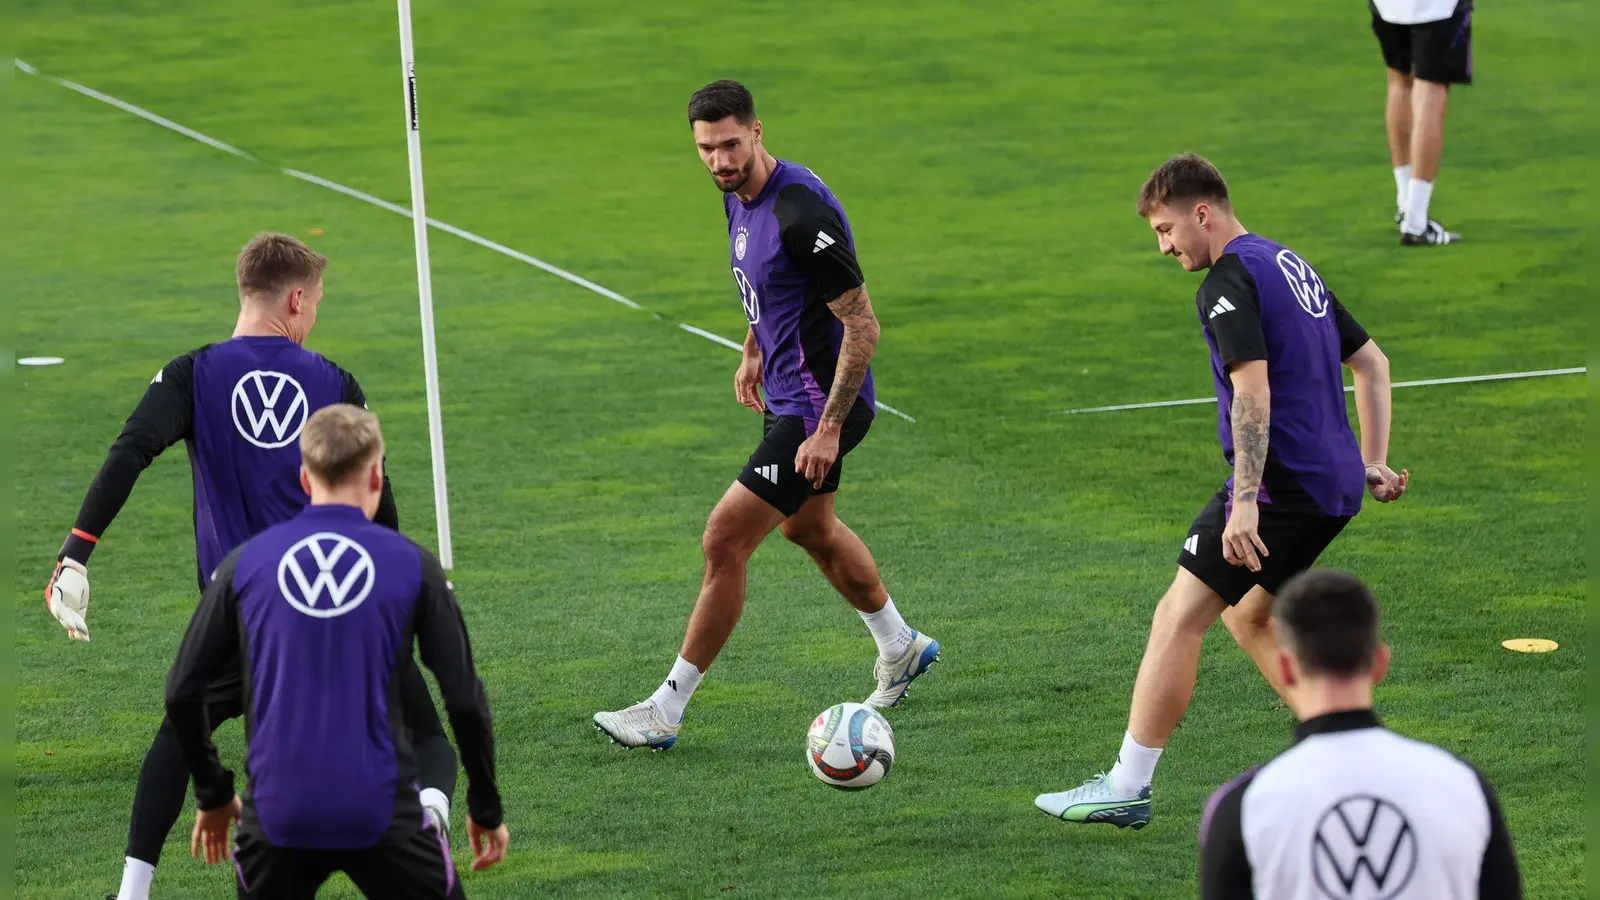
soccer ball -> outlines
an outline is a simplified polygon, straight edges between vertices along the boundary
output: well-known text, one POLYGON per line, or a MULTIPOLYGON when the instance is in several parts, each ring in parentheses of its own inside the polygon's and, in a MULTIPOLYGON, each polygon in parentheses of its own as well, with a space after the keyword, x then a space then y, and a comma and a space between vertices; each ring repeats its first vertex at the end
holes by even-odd
POLYGON ((848 790, 864 789, 880 782, 887 776, 894 761, 893 733, 887 721, 875 710, 859 703, 847 702, 833 706, 819 714, 812 723, 807 736, 806 755, 812 773, 824 783, 836 788, 848 790))

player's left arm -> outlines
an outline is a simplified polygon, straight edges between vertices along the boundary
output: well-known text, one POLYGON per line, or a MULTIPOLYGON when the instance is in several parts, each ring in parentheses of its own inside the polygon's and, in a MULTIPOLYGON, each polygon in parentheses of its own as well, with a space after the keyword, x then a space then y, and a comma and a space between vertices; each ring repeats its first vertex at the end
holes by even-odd
POLYGON ((1382 502, 1393 502, 1405 493, 1409 477, 1408 470, 1397 473, 1386 464, 1392 417, 1391 378, 1389 360, 1361 325, 1335 297, 1331 301, 1340 342, 1340 355, 1344 365, 1351 368, 1366 481, 1374 498, 1382 502))
POLYGON ((1222 540, 1224 555, 1228 562, 1260 571, 1259 557, 1269 554, 1258 532, 1259 519, 1258 496, 1264 475, 1269 448, 1271 401, 1266 340, 1261 318, 1259 296, 1251 276, 1237 257, 1226 256, 1216 265, 1200 289, 1201 307, 1208 311, 1207 325, 1216 341, 1218 354, 1234 391, 1230 410, 1234 448, 1233 508, 1222 540))
MULTIPOLYGON (((385 456, 384 465, 383 486, 378 508, 373 519, 374 523, 399 531, 398 513, 391 482, 387 473, 385 456)), ((343 369, 344 387, 343 402, 367 409, 367 401, 363 390, 353 375, 343 369)))
POLYGON ((843 332, 833 382, 816 431, 797 453, 796 468, 818 487, 837 458, 842 425, 853 409, 866 378, 881 330, 841 215, 808 187, 797 184, 784 187, 775 204, 784 246, 796 264, 827 301, 830 312, 841 322, 843 332))

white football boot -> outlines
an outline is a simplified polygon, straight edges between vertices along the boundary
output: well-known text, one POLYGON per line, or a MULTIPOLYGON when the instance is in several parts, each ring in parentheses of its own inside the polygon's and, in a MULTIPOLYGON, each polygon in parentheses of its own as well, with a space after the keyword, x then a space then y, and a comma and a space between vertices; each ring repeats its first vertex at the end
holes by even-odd
POLYGON ((596 713, 593 718, 594 725, 614 742, 628 749, 643 747, 656 751, 666 750, 674 745, 681 724, 669 724, 653 700, 648 699, 619 711, 596 713))
POLYGON ((941 658, 941 650, 939 642, 928 635, 913 631, 913 639, 907 649, 899 656, 889 661, 879 657, 875 664, 876 690, 862 703, 867 706, 880 709, 896 707, 905 696, 912 681, 924 673, 941 658))

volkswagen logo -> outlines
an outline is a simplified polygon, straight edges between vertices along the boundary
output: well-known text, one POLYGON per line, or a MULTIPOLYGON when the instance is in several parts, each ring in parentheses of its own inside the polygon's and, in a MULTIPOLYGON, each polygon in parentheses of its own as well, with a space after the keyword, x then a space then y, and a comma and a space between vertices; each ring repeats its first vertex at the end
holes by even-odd
POLYGON ((333 618, 349 613, 361 605, 372 589, 375 579, 373 561, 365 548, 349 538, 332 532, 319 532, 296 542, 283 556, 278 567, 278 584, 285 599, 297 611, 316 618, 333 618))
POLYGON ((1286 248, 1277 253, 1276 261, 1297 301, 1303 309, 1314 317, 1321 318, 1328 314, 1330 297, 1320 276, 1311 265, 1286 248))
POLYGON ((741 299, 745 313, 750 324, 754 325, 759 322, 760 312, 758 296, 755 287, 741 268, 735 266, 732 271, 741 294, 741 299))
POLYGON ((1324 895, 1333 900, 1390 900, 1399 896, 1409 882, 1418 864, 1417 836, 1402 811, 1392 803, 1371 795, 1356 795, 1341 799, 1323 813, 1317 824, 1312 850, 1312 867, 1316 882, 1324 895))
POLYGON ((247 441, 262 449, 274 449, 282 447, 297 439, 309 415, 309 405, 302 386, 289 375, 273 371, 255 370, 245 374, 236 384, 232 393, 232 417, 237 430, 247 441))

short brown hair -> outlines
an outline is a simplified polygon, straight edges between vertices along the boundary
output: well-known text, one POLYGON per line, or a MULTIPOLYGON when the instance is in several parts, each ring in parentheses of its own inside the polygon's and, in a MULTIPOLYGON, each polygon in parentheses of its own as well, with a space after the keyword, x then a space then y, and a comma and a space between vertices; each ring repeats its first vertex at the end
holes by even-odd
POLYGON ((1281 589, 1272 606, 1277 632, 1286 650, 1295 657, 1306 672, 1334 677, 1353 677, 1369 672, 1376 660, 1380 644, 1378 607, 1374 596, 1366 584, 1351 574, 1330 570, 1314 570, 1295 577, 1281 589))
POLYGON ((256 236, 242 249, 238 257, 236 273, 240 295, 263 293, 277 294, 296 286, 311 287, 320 279, 328 260, 291 235, 264 233, 256 236))
POLYGON ((361 407, 342 403, 324 407, 312 415, 305 425, 300 438, 302 460, 308 471, 320 481, 330 486, 336 486, 361 473, 367 463, 383 454, 384 445, 377 417, 361 407))
POLYGON ((1227 183, 1217 168, 1202 156, 1192 152, 1173 157, 1156 168, 1143 185, 1139 194, 1137 206, 1138 214, 1146 219, 1156 208, 1173 203, 1190 204, 1205 200, 1220 204, 1225 210, 1230 207, 1227 183))

